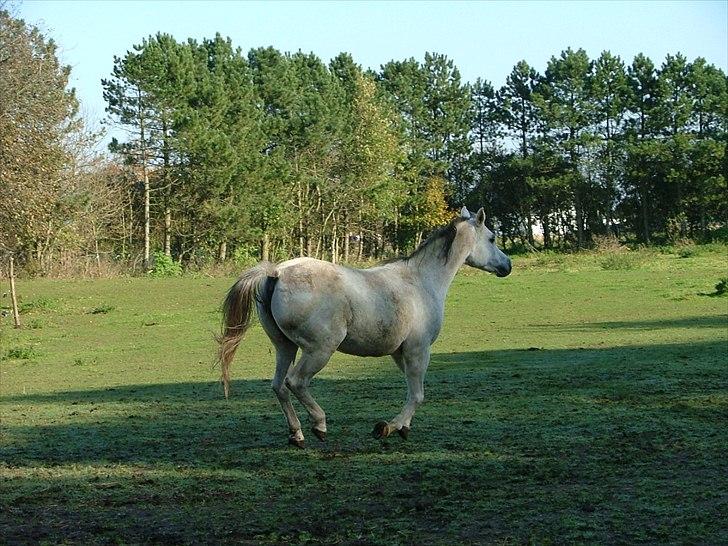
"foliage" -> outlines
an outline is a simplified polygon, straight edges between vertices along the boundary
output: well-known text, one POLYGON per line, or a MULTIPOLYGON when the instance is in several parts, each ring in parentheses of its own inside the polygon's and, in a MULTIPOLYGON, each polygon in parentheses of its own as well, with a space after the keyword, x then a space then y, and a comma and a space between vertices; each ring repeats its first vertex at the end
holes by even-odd
POLYGON ((600 264, 603 270, 632 270, 637 268, 640 266, 642 259, 636 254, 628 251, 626 252, 609 252, 600 258, 600 264))
POLYGON ((19 312, 24 313, 35 310, 40 311, 58 310, 60 307, 60 303, 57 299, 48 297, 42 297, 27 301, 21 301, 19 304, 19 312))
POLYGON ((241 245, 236 248, 232 258, 233 263, 238 267, 242 269, 246 269, 253 266, 258 260, 257 249, 251 245, 241 245))
POLYGON ((676 252, 680 258, 689 258, 695 256, 697 252, 697 248, 695 244, 690 240, 681 240, 675 246, 676 252))
POLYGON ((2 354, 2 358, 0 360, 31 360, 36 358, 40 355, 37 350, 30 346, 23 347, 16 347, 9 349, 6 353, 2 354))
POLYGON ((83 166, 85 137, 77 112, 78 106, 73 90, 67 89, 71 67, 61 65, 57 57, 57 45, 37 28, 13 17, 0 7, 0 142, 0 250, 17 253, 21 265, 32 258, 39 262, 41 268, 47 266, 49 256, 59 239, 72 234, 84 193, 82 181, 72 175, 83 166))
MULTIPOLYGON (((105 314, 115 309, 115 306, 107 304, 103 304, 98 306, 97 306, 90 310, 89 313, 92 314, 105 314)), ((164 276, 170 276, 168 275, 161 275, 164 276)))
POLYGON ((716 295, 724 295, 728 293, 728 278, 721 278, 719 282, 715 285, 715 291, 716 295))
POLYGON ((153 267, 149 274, 152 277, 174 277, 182 275, 182 268, 180 263, 175 261, 170 257, 160 251, 154 253, 153 267))

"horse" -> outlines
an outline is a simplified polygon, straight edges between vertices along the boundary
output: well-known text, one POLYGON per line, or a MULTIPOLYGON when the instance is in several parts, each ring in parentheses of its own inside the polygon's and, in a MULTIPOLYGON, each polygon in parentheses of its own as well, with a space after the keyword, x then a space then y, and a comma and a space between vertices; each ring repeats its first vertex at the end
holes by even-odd
POLYGON ((325 441, 327 432, 326 415, 308 390, 314 374, 322 370, 336 351, 359 356, 391 356, 406 378, 407 396, 403 410, 391 420, 377 422, 373 431, 374 438, 385 438, 396 432, 406 440, 416 408, 424 401, 424 378, 430 359, 430 348, 438 336, 443 323, 445 298, 450 285, 459 268, 464 264, 504 277, 511 273, 511 260, 496 246, 494 234, 485 226, 485 215, 482 207, 474 216, 464 206, 458 216, 448 224, 435 230, 410 256, 366 269, 355 269, 307 257, 296 258, 277 264, 262 262, 241 274, 224 298, 222 333, 217 339, 225 398, 229 394, 230 365, 236 350, 250 324, 254 305, 263 328, 276 350, 276 363, 272 386, 289 426, 289 445, 304 448, 304 436, 290 397, 291 392, 309 413, 312 433, 321 441, 325 441), (294 366, 294 361, 299 350, 302 354, 294 366))

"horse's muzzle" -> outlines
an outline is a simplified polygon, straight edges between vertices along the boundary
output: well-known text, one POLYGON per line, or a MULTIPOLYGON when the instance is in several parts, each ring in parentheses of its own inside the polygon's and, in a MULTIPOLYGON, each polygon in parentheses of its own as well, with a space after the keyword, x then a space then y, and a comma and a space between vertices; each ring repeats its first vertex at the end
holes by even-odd
POLYGON ((512 268, 510 259, 509 259, 506 265, 497 267, 495 273, 497 277, 504 277, 508 276, 511 272, 512 268))

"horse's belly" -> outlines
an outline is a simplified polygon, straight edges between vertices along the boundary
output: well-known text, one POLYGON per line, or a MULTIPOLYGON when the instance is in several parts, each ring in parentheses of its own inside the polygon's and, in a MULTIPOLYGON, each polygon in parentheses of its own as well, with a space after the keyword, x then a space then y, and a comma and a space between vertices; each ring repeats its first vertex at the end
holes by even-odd
POLYGON ((358 356, 383 356, 391 354, 395 352, 401 343, 397 344, 392 343, 388 344, 376 343, 378 344, 363 342, 348 337, 338 346, 338 351, 347 354, 358 356))
POLYGON ((343 353, 360 356, 382 356, 392 354, 397 350, 404 340, 405 334, 395 327, 388 328, 364 328, 354 329, 350 328, 345 338, 339 346, 338 350, 343 353))

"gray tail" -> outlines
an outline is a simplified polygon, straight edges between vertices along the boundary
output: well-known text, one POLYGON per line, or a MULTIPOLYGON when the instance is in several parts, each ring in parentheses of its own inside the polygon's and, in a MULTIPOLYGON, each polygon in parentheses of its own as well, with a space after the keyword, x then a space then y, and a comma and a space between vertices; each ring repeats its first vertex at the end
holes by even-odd
POLYGON ((265 283, 268 287, 263 295, 261 292, 263 282, 269 275, 273 268, 271 263, 263 262, 242 273, 238 279, 230 288, 223 303, 222 310, 223 315, 221 333, 215 337, 219 346, 217 359, 221 367, 221 378, 226 399, 229 394, 230 366, 238 346, 250 325, 252 314, 256 300, 269 307, 272 294, 273 283, 265 283))

